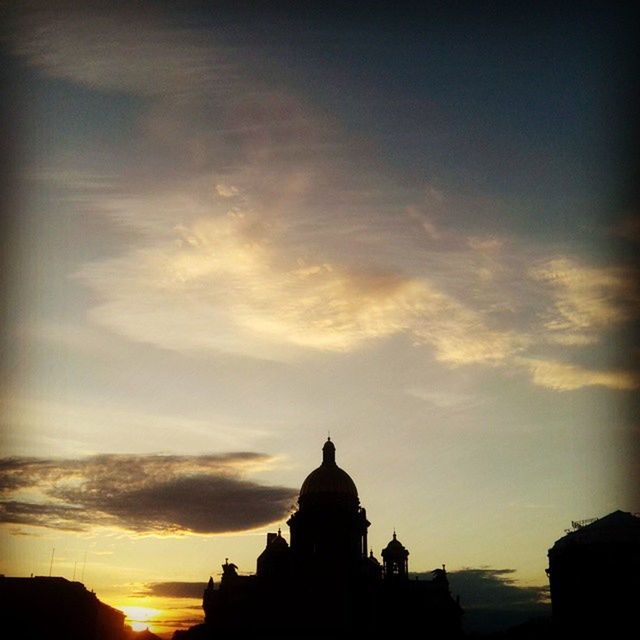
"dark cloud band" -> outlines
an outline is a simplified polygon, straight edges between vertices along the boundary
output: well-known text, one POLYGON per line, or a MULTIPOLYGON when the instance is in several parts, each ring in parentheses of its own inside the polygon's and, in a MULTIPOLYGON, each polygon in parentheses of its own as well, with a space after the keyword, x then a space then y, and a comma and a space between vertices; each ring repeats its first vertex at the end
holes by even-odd
POLYGON ((252 529, 284 517, 293 504, 297 491, 286 487, 261 485, 243 478, 246 467, 267 462, 269 457, 257 453, 243 452, 220 455, 195 456, 131 455, 105 455, 76 459, 8 458, 0 459, 0 522, 47 527, 68 530, 86 530, 95 526, 114 526, 141 533, 191 532, 205 534, 252 529), (17 497, 26 491, 42 496, 41 500, 30 501, 17 497))
MULTIPOLYGON (((515 570, 510 568, 465 568, 448 573, 452 593, 460 595, 461 604, 465 612, 464 619, 464 626, 467 633, 482 634, 496 633, 507 628, 524 623, 532 619, 543 618, 550 615, 549 594, 548 586, 522 585, 515 580, 515 570)), ((545 582, 545 577, 541 575, 541 582, 545 582)))
POLYGON ((135 595, 148 596, 193 599, 201 599, 205 588, 208 584, 205 582, 193 582, 176 581, 172 582, 159 582, 146 584, 143 592, 135 595))

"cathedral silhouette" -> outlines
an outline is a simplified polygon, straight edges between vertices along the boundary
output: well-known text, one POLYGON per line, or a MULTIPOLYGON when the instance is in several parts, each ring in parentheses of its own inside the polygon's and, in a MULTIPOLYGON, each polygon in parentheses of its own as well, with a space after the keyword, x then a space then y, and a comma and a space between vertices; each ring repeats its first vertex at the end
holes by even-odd
POLYGON ((267 534, 266 546, 257 559, 257 570, 255 575, 239 575, 235 565, 226 559, 221 580, 217 586, 211 577, 202 597, 206 622, 179 633, 182 638, 212 638, 220 634, 277 633, 281 636, 309 637, 333 632, 348 633, 353 637, 387 635, 395 637, 420 631, 420 635, 442 639, 461 637, 461 607, 451 595, 445 567, 433 570, 433 580, 410 579, 408 563, 409 552, 397 538, 396 533, 382 552, 382 565, 369 550, 367 537, 370 524, 365 510, 360 504, 356 486, 350 476, 336 464, 334 444, 329 437, 323 447, 322 464, 308 475, 300 489, 297 511, 289 517, 290 546, 279 531, 267 534))

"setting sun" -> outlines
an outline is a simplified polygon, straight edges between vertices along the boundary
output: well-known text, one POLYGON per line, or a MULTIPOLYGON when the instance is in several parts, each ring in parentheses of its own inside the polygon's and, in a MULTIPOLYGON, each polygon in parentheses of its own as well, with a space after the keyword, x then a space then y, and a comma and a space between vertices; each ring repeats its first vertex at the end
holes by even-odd
POLYGON ((142 631, 148 628, 151 621, 161 613, 159 609, 135 606, 126 606, 122 607, 118 607, 126 614, 126 624, 129 624, 134 631, 142 631))

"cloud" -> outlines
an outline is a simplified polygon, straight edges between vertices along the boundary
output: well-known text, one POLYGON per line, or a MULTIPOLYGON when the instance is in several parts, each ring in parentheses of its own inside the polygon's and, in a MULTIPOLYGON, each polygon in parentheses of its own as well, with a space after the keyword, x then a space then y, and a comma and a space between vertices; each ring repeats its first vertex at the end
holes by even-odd
MULTIPOLYGON (((387 232, 378 218, 370 217, 366 246, 343 221, 323 220, 298 212, 297 219, 282 206, 276 213, 254 209, 251 191, 237 191, 245 205, 224 211, 215 196, 205 196, 207 188, 219 195, 218 182, 208 186, 204 179, 192 182, 192 191, 155 194, 151 200, 110 201, 113 211, 130 225, 140 225, 149 241, 119 257, 86 265, 76 276, 94 292, 96 303, 89 315, 95 322, 133 340, 181 351, 219 350, 281 360, 299 357, 306 351, 349 352, 371 341, 406 333, 415 344, 432 348, 435 359, 450 366, 475 364, 519 368, 532 372, 534 383, 559 391, 597 384, 613 389, 632 388, 634 375, 614 372, 586 372, 576 365, 552 366, 534 353, 541 346, 584 347, 598 342, 611 325, 631 319, 635 292, 628 269, 586 267, 565 256, 541 261, 531 270, 532 251, 523 252, 513 240, 457 235, 450 231, 438 231, 438 247, 421 256, 426 267, 408 263, 405 269, 385 267, 380 261, 387 232), (338 244, 346 238, 351 246, 351 255, 329 253, 322 222, 331 223, 330 230, 338 244), (177 209, 183 212, 183 223, 174 225, 177 209)), ((407 248, 401 225, 395 230, 398 252, 407 248)))
POLYGON ((477 362, 496 363, 521 349, 525 341, 513 331, 494 330, 487 326, 485 315, 463 305, 428 280, 373 266, 356 267, 331 261, 319 262, 289 250, 287 221, 277 221, 277 232, 253 214, 233 211, 223 215, 198 218, 191 223, 167 230, 167 239, 118 258, 88 265, 77 275, 97 294, 98 302, 90 314, 95 321, 133 339, 179 350, 219 349, 285 358, 283 347, 332 351, 350 351, 367 341, 406 332, 418 343, 431 345, 440 361, 456 364, 477 362))
POLYGON ((79 276, 100 295, 103 301, 92 312, 93 319, 133 338, 179 349, 219 348, 235 351, 255 347, 257 341, 339 351, 345 350, 366 339, 391 334, 407 325, 407 317, 421 292, 419 284, 392 274, 350 271, 333 264, 307 264, 293 260, 285 262, 277 255, 256 218, 234 213, 218 218, 199 220, 190 226, 175 229, 175 242, 136 251, 123 258, 90 265, 79 276), (156 317, 151 326, 149 312, 156 317))
POLYGON ((261 61, 239 36, 233 47, 219 46, 215 30, 205 33, 152 4, 116 11, 95 3, 63 13, 35 3, 13 11, 9 41, 14 53, 46 74, 101 91, 121 91, 145 98, 134 102, 138 156, 123 160, 121 175, 85 174, 73 165, 51 171, 49 177, 65 184, 71 197, 111 220, 125 238, 106 258, 85 263, 74 276, 92 293, 88 320, 130 340, 191 354, 223 351, 259 358, 294 360, 316 353, 346 353, 400 334, 447 367, 477 365, 529 372, 534 383, 558 391, 598 384, 615 390, 634 387, 635 373, 587 372, 570 362, 570 351, 601 346, 611 328, 619 329, 637 316, 638 296, 633 268, 621 266, 594 267, 561 250, 551 256, 547 247, 517 241, 503 233, 480 233, 470 219, 490 218, 499 203, 444 191, 428 182, 411 189, 400 186, 385 166, 369 161, 370 149, 349 135, 333 117, 294 92, 268 56, 261 61))
POLYGON ((28 2, 12 7, 7 22, 11 28, 8 40, 14 54, 53 77, 65 79, 102 91, 117 91, 146 96, 179 95, 227 90, 232 77, 231 66, 205 33, 192 29, 175 28, 161 11, 159 5, 146 2, 120 7, 117 11, 107 3, 88 2, 82 5, 28 2))
POLYGON ((559 257, 547 261, 531 269, 530 274, 533 279, 544 283, 552 289, 554 301, 553 309, 546 311, 545 326, 561 343, 564 338, 564 344, 583 344, 596 339, 595 332, 627 321, 637 315, 639 298, 634 275, 628 268, 618 267, 597 267, 587 266, 567 257, 559 257))
POLYGON ((267 455, 247 452, 218 455, 186 456, 154 455, 101 455, 78 459, 7 458, 0 460, 0 522, 80 531, 99 526, 116 527, 139 533, 197 533, 206 534, 251 529, 278 520, 287 514, 295 498, 296 490, 282 487, 260 485, 242 478, 243 472, 268 464, 271 460, 267 455))
POLYGON ((514 576, 516 572, 514 569, 481 567, 483 568, 465 568, 447 573, 452 590, 464 597, 465 607, 474 608, 502 607, 506 609, 521 609, 536 605, 546 606, 548 602, 548 586, 524 586, 517 584, 514 576))
POLYGON ((616 390, 632 390, 640 388, 640 375, 635 372, 607 370, 592 370, 583 368, 576 365, 561 362, 529 358, 520 358, 520 362, 531 371, 534 384, 560 391, 568 391, 590 386, 601 386, 616 390))
POLYGON ((437 360, 453 365, 478 363, 492 365, 502 364, 525 347, 528 341, 527 337, 513 330, 495 330, 487 326, 486 315, 470 308, 439 291, 430 291, 420 303, 417 318, 413 329, 418 341, 434 346, 437 360))
POLYGON ((465 611, 464 625, 466 632, 489 633, 514 626, 535 617, 550 615, 548 586, 525 586, 518 584, 514 578, 515 570, 502 568, 464 568, 460 570, 448 572, 448 576, 452 593, 460 595, 461 605, 465 611))
POLYGON ((476 251, 490 253, 495 253, 500 251, 504 245, 504 241, 503 239, 491 236, 487 237, 477 236, 472 236, 468 238, 467 242, 470 248, 476 251))
MULTIPOLYGON (((78 276, 97 296, 91 319, 131 339, 181 351, 223 350, 271 358, 287 358, 307 350, 346 352, 376 339, 407 332, 415 343, 432 346, 438 360, 454 365, 469 363, 497 364, 522 347, 514 331, 491 327, 483 311, 468 307, 433 278, 396 266, 398 255, 383 257, 389 231, 394 234, 400 252, 412 229, 395 226, 379 208, 386 187, 377 176, 352 169, 363 160, 357 146, 338 152, 346 138, 327 117, 287 90, 257 82, 236 47, 234 63, 197 30, 180 28, 157 10, 104 11, 99 4, 83 10, 58 13, 39 5, 14 13, 15 29, 10 39, 15 53, 46 73, 101 90, 121 90, 151 98, 139 118, 141 139, 157 153, 171 155, 170 169, 154 183, 122 183, 126 197, 116 197, 110 189, 92 205, 120 223, 144 233, 145 241, 119 257, 86 265, 78 276)), ((428 185, 420 197, 429 213, 448 205, 445 193, 428 185)), ((431 222, 431 239, 442 238, 431 222)), ((423 215, 415 210, 413 223, 423 215)))
POLYGON ((224 198, 230 198, 238 195, 238 189, 233 186, 222 183, 220 184, 216 184, 215 189, 218 195, 224 198))
POLYGON ((154 583, 149 583, 145 585, 143 591, 135 595, 144 596, 164 597, 179 598, 192 598, 201 599, 207 584, 199 582, 158 582, 154 583))
POLYGON ((484 404, 485 399, 477 395, 471 394, 441 391, 416 387, 410 387, 405 390, 406 394, 412 397, 417 398, 428 403, 433 407, 451 412, 460 409, 466 409, 484 404))

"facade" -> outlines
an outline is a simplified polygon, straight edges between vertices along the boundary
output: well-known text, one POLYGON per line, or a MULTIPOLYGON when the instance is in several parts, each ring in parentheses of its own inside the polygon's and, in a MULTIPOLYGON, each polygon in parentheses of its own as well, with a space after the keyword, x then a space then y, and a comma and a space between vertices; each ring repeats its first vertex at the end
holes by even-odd
POLYGON ((220 633, 271 632, 286 636, 306 637, 335 632, 361 637, 383 633, 398 637, 407 634, 443 639, 460 637, 462 611, 451 595, 444 567, 433 572, 434 578, 430 581, 410 579, 408 568, 408 551, 393 533, 393 538, 382 552, 382 564, 369 552, 367 536, 370 524, 365 510, 360 504, 356 486, 350 476, 336 464, 334 443, 328 439, 323 448, 322 464, 308 475, 300 490, 297 511, 289 517, 290 545, 279 532, 268 534, 265 548, 258 557, 256 574, 247 576, 238 575, 236 566, 227 560, 223 566, 223 573, 219 586, 211 578, 203 596, 205 623, 189 630, 184 636, 194 638, 211 638, 220 633))
POLYGON ((554 627, 566 637, 578 637, 582 632, 607 638, 622 637, 635 637, 640 626, 637 619, 637 607, 640 600, 640 517, 627 512, 617 511, 594 521, 575 522, 565 536, 558 540, 548 552, 549 564, 547 571, 549 577, 554 627), (627 636, 635 628, 635 634, 627 636))
POLYGON ((16 630, 15 637, 26 638, 63 638, 67 640, 123 640, 126 636, 124 622, 125 614, 101 602, 94 593, 89 591, 79 582, 73 582, 61 577, 35 577, 25 578, 0 576, 0 597, 5 621, 12 620, 16 630))

